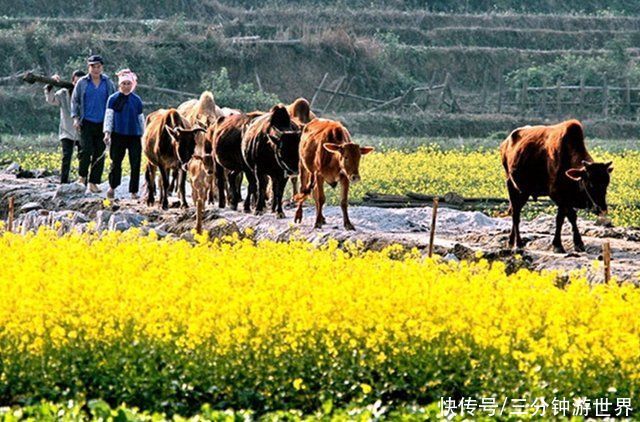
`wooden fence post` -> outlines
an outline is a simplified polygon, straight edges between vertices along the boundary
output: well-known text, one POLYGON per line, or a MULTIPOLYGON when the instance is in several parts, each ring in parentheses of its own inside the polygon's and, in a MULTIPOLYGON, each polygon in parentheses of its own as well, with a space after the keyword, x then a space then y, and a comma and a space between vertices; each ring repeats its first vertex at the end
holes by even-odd
POLYGON ((611 257, 611 251, 610 242, 605 242, 603 245, 603 251, 604 273, 604 279, 605 283, 609 283, 609 282, 611 278, 611 263, 610 265, 611 257))
POLYGON ((347 75, 343 75, 338 81, 335 90, 334 89, 334 94, 331 95, 324 108, 322 111, 323 114, 327 112, 327 111, 334 99, 337 93, 339 93, 340 89, 341 88, 343 83, 347 77, 347 75))
POLYGON ((329 74, 327 73, 325 73, 320 83, 316 88, 316 90, 313 95, 310 104, 310 108, 313 109, 314 104, 316 100, 318 94, 323 87, 324 84, 329 74))
POLYGON ((7 230, 10 232, 14 231, 13 230, 14 213, 15 203, 15 199, 12 195, 9 199, 8 207, 9 205, 8 214, 8 226, 7 230))
POLYGON ((435 235, 436 225, 437 213, 439 200, 437 196, 433 199, 432 218, 430 236, 428 255, 430 257, 432 257, 433 253, 435 235))
POLYGON ((204 207, 204 201, 200 198, 196 203, 196 231, 198 235, 202 234, 203 217, 204 207))

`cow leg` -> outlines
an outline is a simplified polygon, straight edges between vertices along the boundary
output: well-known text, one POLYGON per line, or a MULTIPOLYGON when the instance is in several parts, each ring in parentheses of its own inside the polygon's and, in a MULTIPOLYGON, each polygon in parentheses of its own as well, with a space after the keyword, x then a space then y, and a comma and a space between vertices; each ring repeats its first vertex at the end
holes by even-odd
POLYGON ((283 196, 287 180, 287 177, 283 175, 279 175, 272 179, 273 187, 273 199, 275 206, 273 207, 278 219, 279 218, 286 218, 283 209, 283 196))
POLYGON ((231 196, 231 210, 237 210, 238 204, 241 200, 241 192, 242 172, 234 172, 229 172, 228 177, 231 196))
POLYGON ((147 195, 146 202, 148 206, 152 206, 155 200, 156 187, 155 186, 155 167, 152 163, 147 163, 145 174, 145 178, 147 186, 147 195))
POLYGON ((257 186, 257 182, 256 177, 254 172, 248 169, 244 171, 248 181, 248 192, 244 202, 244 213, 250 213, 251 211, 252 197, 256 197, 257 186))
POLYGON ((188 208, 189 206, 186 199, 186 173, 183 169, 179 169, 178 172, 179 195, 179 199, 181 203, 181 208, 188 208))
POLYGON ((322 209, 326 199, 324 191, 324 180, 322 176, 318 174, 315 175, 316 183, 314 193, 315 193, 316 211, 316 221, 314 227, 318 229, 323 227, 321 226, 326 223, 326 221, 322 213, 322 209))
POLYGON ((566 214, 570 223, 572 227, 573 235, 574 250, 578 252, 585 252, 585 246, 582 240, 577 224, 577 215, 575 210, 571 206, 567 210, 566 214))
MULTIPOLYGON (((308 172, 306 168, 301 165, 300 168, 300 184, 302 189, 310 190, 312 185, 310 185, 310 179, 315 176, 308 172)), ((302 193, 294 196, 294 200, 298 201, 298 203, 294 218, 294 223, 301 223, 303 214, 303 204, 306 197, 302 193)))
POLYGON ((565 250, 562 244, 561 235, 562 228, 564 221, 566 213, 565 208, 559 205, 558 210, 556 217, 556 225, 555 232, 552 244, 555 253, 565 253, 565 250))
POLYGON ((216 163, 215 167, 216 175, 216 181, 218 192, 218 205, 220 209, 224 209, 226 205, 225 188, 226 180, 226 176, 224 168, 220 165, 216 163))
POLYGON ((355 230, 355 228, 352 224, 349 219, 348 212, 348 200, 349 184, 349 180, 345 177, 341 177, 340 180, 342 189, 341 204, 341 211, 342 209, 344 228, 347 230, 355 230))
POLYGON ((169 180, 169 176, 168 171, 163 167, 161 166, 159 167, 161 179, 160 194, 160 198, 161 208, 164 210, 168 209, 169 180))
POLYGON ((507 186, 509 195, 511 211, 512 211, 512 227, 509 240, 509 248, 513 248, 514 244, 518 248, 524 248, 524 243, 521 238, 519 228, 521 216, 521 211, 527 200, 528 196, 522 193, 513 186, 512 182, 508 179, 507 186))
POLYGON ((290 177, 292 188, 292 198, 294 198, 299 192, 298 185, 298 181, 299 177, 297 176, 294 176, 290 177))
POLYGON ((269 180, 266 174, 256 171, 257 187, 257 201, 256 206, 255 215, 260 215, 264 213, 264 209, 266 205, 266 200, 267 188, 269 180))

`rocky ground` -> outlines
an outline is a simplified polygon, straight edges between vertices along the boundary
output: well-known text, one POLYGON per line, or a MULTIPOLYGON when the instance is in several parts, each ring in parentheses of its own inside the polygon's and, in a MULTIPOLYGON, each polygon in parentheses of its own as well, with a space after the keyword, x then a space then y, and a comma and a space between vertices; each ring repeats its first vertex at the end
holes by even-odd
MULTIPOLYGON (((580 220, 579 223, 587 249, 585 253, 572 253, 570 226, 566 223, 563 237, 568 254, 554 254, 550 246, 555 224, 553 216, 541 216, 522 225, 521 231, 527 244, 525 250, 516 255, 505 249, 510 226, 510 218, 493 218, 479 212, 468 212, 442 208, 438 211, 435 252, 447 259, 476 259, 479 251, 485 258, 504 260, 510 270, 524 266, 536 269, 551 269, 565 271, 584 269, 594 282, 602 282, 602 270, 593 269, 593 262, 600 259, 603 242, 610 242, 612 250, 612 274, 620 280, 631 280, 637 283, 640 278, 640 230, 621 227, 601 227, 588 220, 580 220)), ((23 179, 6 172, 0 174, 0 218, 6 219, 8 198, 14 196, 16 206, 15 228, 23 231, 32 230, 41 225, 58 226, 60 231, 85 230, 92 220, 98 229, 123 230, 133 227, 141 227, 144 232, 153 228, 160 236, 192 237, 191 231, 195 225, 195 209, 177 209, 177 197, 171 201, 175 207, 163 212, 157 206, 149 207, 137 200, 132 200, 127 193, 127 178, 117 192, 117 200, 105 205, 104 195, 108 186, 104 182, 102 194, 90 194, 79 184, 59 185, 53 177, 23 179)), ((366 248, 377 250, 396 242, 427 252, 431 220, 431 208, 383 208, 352 206, 349 210, 352 223, 356 226, 357 231, 344 231, 339 207, 326 206, 327 224, 320 230, 314 229, 314 208, 310 200, 302 224, 293 224, 293 210, 287 210, 287 219, 276 219, 273 214, 256 216, 207 205, 204 216, 204 228, 213 236, 221 236, 253 228, 255 238, 285 241, 293 237, 319 244, 335 239, 340 242, 360 240, 366 248)))

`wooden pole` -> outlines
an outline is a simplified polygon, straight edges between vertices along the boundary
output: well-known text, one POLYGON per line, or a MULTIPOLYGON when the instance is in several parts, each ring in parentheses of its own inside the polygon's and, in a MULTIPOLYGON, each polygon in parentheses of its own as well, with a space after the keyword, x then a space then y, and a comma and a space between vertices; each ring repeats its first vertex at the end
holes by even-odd
POLYGON ((609 283, 609 282, 611 278, 611 263, 610 265, 611 257, 611 253, 610 242, 605 242, 603 245, 603 251, 604 273, 604 277, 605 283, 609 283))
POLYGON ((436 222, 438 206, 439 201, 438 197, 433 198, 432 218, 430 236, 428 256, 432 258, 434 243, 436 226, 436 222))
POLYGON ((198 235, 202 235, 203 216, 204 206, 203 201, 204 200, 200 199, 196 202, 196 231, 198 235))
POLYGON ((631 110, 632 112, 631 103, 631 96, 630 83, 628 74, 627 74, 624 81, 625 85, 625 99, 626 111, 628 116, 631 116, 631 110))
POLYGON ((335 93, 331 95, 324 108, 322 111, 323 114, 326 113, 334 99, 336 94, 339 93, 343 83, 347 77, 347 75, 343 75, 338 81, 335 90, 334 89, 335 93))
MULTIPOLYGON (((355 78, 356 77, 351 77, 347 83, 347 84, 344 89, 344 93, 348 93, 355 78)), ((338 102, 335 107, 335 112, 337 112, 341 107, 344 101, 345 97, 346 96, 340 96, 338 102)))
POLYGON ((8 226, 7 230, 10 232, 14 231, 13 230, 14 214, 15 203, 15 199, 13 196, 9 198, 8 221, 8 226))
POLYGON ((314 104, 317 98, 318 94, 322 88, 328 76, 328 73, 325 73, 320 83, 317 87, 316 90, 313 95, 310 103, 310 107, 313 109, 314 104))
POLYGON ((543 89, 541 93, 540 94, 540 107, 541 113, 544 117, 546 114, 546 106, 547 100, 546 102, 547 92, 547 85, 548 87, 547 81, 547 77, 543 78, 543 89))
POLYGON ((262 85, 261 80, 257 71, 258 70, 254 70, 257 86, 259 91, 263 92, 264 91, 262 85))

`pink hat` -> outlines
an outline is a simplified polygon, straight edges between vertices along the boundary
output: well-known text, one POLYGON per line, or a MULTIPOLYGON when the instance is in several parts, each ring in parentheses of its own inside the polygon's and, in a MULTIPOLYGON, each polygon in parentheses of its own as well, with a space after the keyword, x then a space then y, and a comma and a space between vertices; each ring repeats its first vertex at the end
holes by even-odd
POLYGON ((118 81, 118 85, 124 81, 130 81, 132 85, 132 91, 135 90, 137 83, 137 75, 129 69, 122 69, 115 74, 119 77, 118 81))

